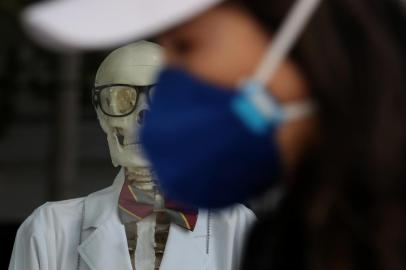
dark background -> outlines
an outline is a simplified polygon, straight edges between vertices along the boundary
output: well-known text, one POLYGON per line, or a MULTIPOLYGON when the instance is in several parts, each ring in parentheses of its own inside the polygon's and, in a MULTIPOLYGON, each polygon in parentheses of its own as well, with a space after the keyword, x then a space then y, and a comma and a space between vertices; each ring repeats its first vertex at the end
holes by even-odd
POLYGON ((97 52, 72 55, 64 55, 41 48, 31 42, 22 29, 18 20, 21 9, 34 1, 18 0, 0 0, 0 183, 0 235, 2 250, 0 257, 0 269, 7 269, 16 231, 23 220, 36 208, 46 202, 82 196, 111 184, 117 171, 111 164, 106 139, 99 125, 91 103, 90 94, 96 69, 108 52, 97 52))

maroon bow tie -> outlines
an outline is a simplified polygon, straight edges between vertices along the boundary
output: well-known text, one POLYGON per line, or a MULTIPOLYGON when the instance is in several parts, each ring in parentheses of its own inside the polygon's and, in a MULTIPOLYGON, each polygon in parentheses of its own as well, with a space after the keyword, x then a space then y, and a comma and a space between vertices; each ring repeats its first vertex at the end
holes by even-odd
POLYGON ((123 223, 136 221, 139 221, 155 212, 166 212, 171 221, 172 222, 186 229, 193 231, 197 221, 198 210, 194 208, 188 208, 172 201, 166 199, 163 207, 156 205, 155 199, 151 195, 144 191, 133 187, 127 180, 122 187, 119 199, 119 210, 120 217, 123 223))

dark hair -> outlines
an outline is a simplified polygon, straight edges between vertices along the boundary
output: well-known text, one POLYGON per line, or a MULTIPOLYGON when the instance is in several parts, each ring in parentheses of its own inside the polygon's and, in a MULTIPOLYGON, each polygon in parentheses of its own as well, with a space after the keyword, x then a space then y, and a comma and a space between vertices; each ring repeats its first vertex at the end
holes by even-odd
MULTIPOLYGON (((288 187, 284 198, 277 209, 262 219, 255 229, 247 247, 245 269, 370 269, 406 269, 406 83, 405 54, 406 42, 405 5, 399 0, 325 0, 315 15, 292 53, 292 58, 299 64, 309 80, 313 94, 319 105, 322 141, 318 147, 309 153, 295 174, 294 184, 288 187)), ((277 29, 294 1, 290 0, 235 0, 246 7, 271 34, 277 29)))

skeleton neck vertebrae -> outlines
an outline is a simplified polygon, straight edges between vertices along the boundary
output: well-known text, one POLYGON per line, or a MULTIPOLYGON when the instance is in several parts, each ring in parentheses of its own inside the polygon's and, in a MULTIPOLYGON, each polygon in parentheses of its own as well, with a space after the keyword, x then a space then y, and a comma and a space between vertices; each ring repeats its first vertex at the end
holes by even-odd
POLYGON ((124 168, 125 172, 125 178, 129 183, 130 181, 131 185, 141 190, 147 191, 154 191, 157 187, 154 181, 153 180, 153 174, 151 169, 147 167, 139 167, 135 168, 124 168))
MULTIPOLYGON (((170 221, 165 212, 161 212, 157 211, 140 221, 136 222, 125 223, 126 232, 127 236, 129 251, 131 258, 133 269, 149 269, 158 270, 160 267, 169 233, 170 221), (154 247, 148 252, 140 252, 148 249, 148 247, 154 247)), ((131 185, 132 189, 136 189, 141 191, 154 200, 154 208, 159 209, 164 208, 164 199, 154 181, 153 174, 150 168, 144 168, 124 168, 126 181, 131 185)))

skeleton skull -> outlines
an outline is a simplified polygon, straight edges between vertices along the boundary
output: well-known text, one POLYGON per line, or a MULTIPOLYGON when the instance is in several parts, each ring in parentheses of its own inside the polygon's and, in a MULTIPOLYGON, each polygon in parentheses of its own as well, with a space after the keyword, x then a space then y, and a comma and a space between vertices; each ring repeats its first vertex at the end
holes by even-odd
POLYGON ((144 168, 147 175, 149 164, 143 155, 139 142, 139 131, 149 107, 149 103, 152 94, 155 77, 162 64, 162 50, 159 45, 146 41, 142 41, 127 45, 112 52, 102 63, 97 72, 95 80, 95 89, 93 93, 93 98, 98 118, 102 128, 107 135, 107 138, 112 162, 115 167, 120 166, 141 172, 144 168))

